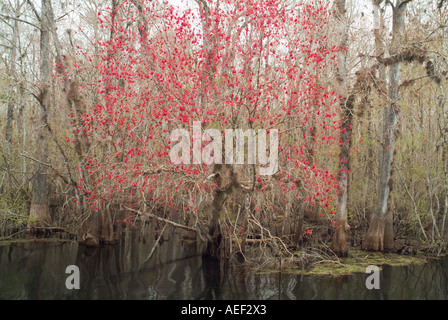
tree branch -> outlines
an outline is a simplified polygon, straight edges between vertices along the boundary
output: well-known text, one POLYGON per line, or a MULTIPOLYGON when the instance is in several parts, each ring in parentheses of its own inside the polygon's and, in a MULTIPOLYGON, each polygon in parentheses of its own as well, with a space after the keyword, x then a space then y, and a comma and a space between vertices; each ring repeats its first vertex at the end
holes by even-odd
MULTIPOLYGON (((0 16, 1 16, 6 19, 12 19, 17 21, 22 22, 34 27, 35 28, 40 30, 40 27, 33 24, 34 23, 28 22, 28 21, 13 17, 4 15, 2 14, 0 14, 0 16)), ((4 22, 6 23, 5 20, 4 22)), ((9 23, 8 24, 10 27, 9 23)))
MULTIPOLYGON (((7 21, 2 18, 0 18, 0 20, 11 28, 13 29, 14 27, 7 21)), ((0 16, 4 16, 2 15, 0 15, 0 16)), ((9 18, 8 16, 7 18, 9 18)))
POLYGON ((63 232, 67 233, 72 236, 75 237, 78 235, 62 227, 53 227, 49 226, 47 227, 43 227, 33 226, 32 229, 44 230, 48 230, 52 232, 63 232))
POLYGON ((405 49, 398 53, 394 55, 387 57, 388 58, 377 57, 378 61, 386 66, 388 66, 398 62, 402 62, 406 61, 408 62, 417 61, 421 63, 422 63, 427 60, 426 52, 423 50, 419 48, 405 48, 405 49))
POLYGON ((414 0, 403 0, 403 1, 399 3, 398 8, 399 9, 404 6, 408 4, 410 2, 414 0))
POLYGON ((31 0, 27 0, 28 3, 32 9, 37 18, 40 23, 41 19, 41 18, 33 3, 32 4, 31 0))
POLYGON ((24 153, 21 153, 21 156, 25 157, 34 161, 40 164, 48 167, 54 171, 56 175, 60 177, 66 184, 70 184, 70 183, 65 176, 64 176, 55 168, 50 164, 39 161, 39 160, 24 153))
POLYGON ((395 9, 395 5, 393 4, 391 0, 386 0, 386 4, 387 3, 394 9, 395 9))
POLYGON ((401 81, 403 82, 399 85, 399 89, 405 88, 406 87, 410 85, 416 81, 419 80, 429 77, 431 76, 427 75, 424 75, 414 78, 401 81))
POLYGON ((62 18, 75 11, 75 9, 79 8, 80 6, 79 4, 77 7, 65 13, 59 17, 54 20, 57 21, 58 21, 62 19, 62 18))
POLYGON ((125 209, 142 215, 171 225, 175 227, 180 228, 185 230, 194 232, 198 232, 199 231, 195 228, 183 225, 169 220, 164 218, 159 217, 151 213, 144 213, 138 210, 133 209, 128 207, 125 208, 125 209))

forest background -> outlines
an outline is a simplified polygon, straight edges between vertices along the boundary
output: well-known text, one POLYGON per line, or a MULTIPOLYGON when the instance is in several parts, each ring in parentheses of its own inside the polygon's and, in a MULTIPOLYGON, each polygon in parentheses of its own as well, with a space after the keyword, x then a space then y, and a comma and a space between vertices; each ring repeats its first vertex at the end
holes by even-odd
POLYGON ((448 111, 446 85, 448 75, 447 40, 448 7, 444 0, 348 1, 209 1, 65 0, 3 0, 0 4, 0 136, 0 240, 30 235, 34 237, 68 236, 88 246, 115 244, 128 229, 154 228, 155 237, 162 238, 167 226, 189 240, 197 241, 204 255, 220 258, 236 256, 263 261, 325 251, 345 257, 354 246, 373 251, 444 253, 448 242, 448 111), (175 129, 191 130, 193 121, 200 121, 203 129, 267 129, 279 129, 279 169, 273 176, 261 176, 258 165, 197 164, 175 165, 169 161, 170 133, 175 129))

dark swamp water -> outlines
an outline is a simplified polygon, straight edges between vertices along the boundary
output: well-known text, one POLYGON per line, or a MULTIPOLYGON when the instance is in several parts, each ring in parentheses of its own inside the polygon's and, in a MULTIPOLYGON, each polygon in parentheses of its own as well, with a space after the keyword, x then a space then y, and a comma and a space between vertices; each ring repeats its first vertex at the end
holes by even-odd
POLYGON ((150 259, 146 260, 154 243, 144 243, 134 237, 130 237, 118 245, 92 249, 80 246, 75 242, 18 243, 0 246, 0 299, 39 299, 43 300, 52 299, 63 300, 67 299, 138 300, 189 300, 193 299, 218 300, 306 300, 314 299, 327 300, 374 300, 431 299, 446 300, 448 296, 447 258, 433 261, 425 264, 396 267, 384 266, 380 274, 380 290, 367 289, 365 284, 368 274, 358 274, 335 278, 323 276, 296 275, 275 273, 269 274, 257 274, 238 267, 212 261, 195 256, 196 244, 178 242, 176 246, 171 245, 169 241, 163 242, 150 259), (80 289, 67 289, 65 283, 70 274, 64 273, 69 265, 79 266, 80 276, 80 289))

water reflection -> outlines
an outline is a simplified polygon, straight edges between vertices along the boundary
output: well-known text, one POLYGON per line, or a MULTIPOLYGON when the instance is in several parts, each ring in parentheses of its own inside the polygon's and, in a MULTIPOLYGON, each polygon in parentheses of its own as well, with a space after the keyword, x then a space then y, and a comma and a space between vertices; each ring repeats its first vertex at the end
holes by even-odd
POLYGON ((53 243, 28 243, 0 246, 0 299, 195 299, 261 300, 278 299, 284 300, 315 299, 448 299, 447 259, 438 260, 427 264, 402 267, 384 267, 381 273, 379 290, 369 290, 365 288, 366 274, 339 277, 334 279, 330 277, 277 274, 254 274, 243 268, 233 266, 226 262, 220 263, 195 256, 196 244, 178 242, 177 246, 171 246, 169 242, 164 242, 151 258, 146 260, 154 244, 146 239, 146 244, 142 244, 142 240, 131 235, 120 245, 92 249, 78 246, 75 242, 53 243), (80 268, 81 290, 68 290, 65 286, 66 277, 65 268, 72 263, 80 268))

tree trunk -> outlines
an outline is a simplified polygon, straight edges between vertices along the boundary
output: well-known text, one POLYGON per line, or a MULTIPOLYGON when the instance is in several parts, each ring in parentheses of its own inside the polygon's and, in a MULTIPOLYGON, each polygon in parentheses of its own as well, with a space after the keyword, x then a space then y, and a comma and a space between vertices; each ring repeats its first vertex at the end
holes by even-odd
MULTIPOLYGON (((370 225, 363 246, 364 250, 375 251, 389 251, 394 249, 393 214, 390 209, 390 196, 392 189, 393 163, 396 139, 396 131, 398 116, 398 99, 399 73, 400 61, 394 61, 390 67, 388 96, 389 100, 384 109, 383 132, 382 143, 379 156, 380 161, 379 172, 379 183, 377 207, 371 218, 370 225)), ((392 40, 390 48, 390 56, 396 55, 401 44, 404 23, 404 16, 407 0, 398 0, 396 4, 393 8, 393 19, 392 40)), ((379 6, 378 2, 373 4, 379 6)))
POLYGON ((50 38, 49 19, 51 19, 48 0, 41 0, 41 27, 40 50, 40 90, 38 118, 36 122, 36 131, 37 135, 35 157, 38 161, 37 166, 37 171, 32 184, 33 193, 30 210, 30 219, 28 225, 31 233, 39 232, 38 227, 47 226, 51 224, 51 219, 48 204, 47 167, 44 165, 47 161, 48 147, 47 117, 50 105, 50 38))
POLYGON ((103 211, 101 214, 102 221, 101 222, 101 231, 100 242, 106 244, 115 244, 115 234, 113 228, 113 224, 112 209, 111 209, 109 204, 103 206, 103 211))
POLYGON ((22 5, 16 2, 15 13, 15 17, 12 34, 11 51, 9 73, 13 79, 15 84, 10 90, 10 98, 7 109, 7 119, 5 129, 5 137, 7 150, 11 147, 12 139, 12 123, 14 110, 14 106, 16 102, 16 98, 18 83, 18 78, 16 69, 17 57, 17 49, 19 33, 19 23, 20 13, 22 5))
MULTIPOLYGON (((439 98, 440 112, 441 113, 439 117, 442 123, 440 127, 443 131, 442 135, 442 160, 443 170, 445 185, 448 185, 448 111, 447 104, 445 100, 444 88, 440 86, 441 94, 439 98)), ((445 189, 443 198, 444 200, 443 205, 442 224, 441 231, 443 234, 444 241, 448 241, 448 229, 447 225, 448 207, 448 190, 445 189)))
POLYGON ((346 55, 347 40, 348 32, 345 19, 346 4, 346 0, 337 0, 335 4, 336 16, 340 29, 340 43, 341 49, 338 54, 338 71, 337 78, 339 86, 339 92, 342 97, 340 100, 341 132, 341 141, 339 163, 339 171, 338 182, 339 186, 338 205, 336 216, 337 223, 332 245, 332 250, 339 256, 348 256, 347 234, 350 228, 347 221, 347 213, 348 191, 350 163, 351 131, 354 101, 353 95, 348 92, 347 76, 346 55))
MULTIPOLYGON (((214 164, 213 173, 217 185, 213 195, 213 199, 210 211, 210 217, 208 223, 207 245, 205 251, 205 256, 217 259, 221 257, 220 249, 222 238, 222 233, 220 225, 220 219, 224 204, 228 196, 232 191, 231 181, 234 179, 233 167, 221 164, 214 164)), ((204 71, 204 79, 208 80, 202 82, 200 90, 200 102, 202 110, 206 110, 207 96, 208 94, 206 88, 213 84, 215 71, 215 67, 213 63, 213 58, 215 50, 212 29, 212 23, 210 20, 210 8, 207 1, 197 1, 200 9, 202 29, 204 36, 204 46, 207 52, 206 63, 207 67, 204 71)), ((225 152, 222 153, 224 158, 225 152)))
POLYGON ((218 186, 215 190, 212 205, 210 211, 210 216, 208 225, 209 227, 208 231, 207 244, 205 254, 207 256, 218 259, 220 258, 220 246, 222 239, 222 234, 219 222, 221 213, 224 203, 226 199, 226 191, 221 189, 219 186, 221 185, 220 181, 222 180, 221 177, 217 176, 218 186))
POLYGON ((218 259, 220 258, 220 247, 222 239, 222 233, 220 225, 220 219, 224 204, 229 195, 232 193, 236 182, 236 178, 234 174, 232 165, 215 164, 213 172, 217 185, 213 197, 208 224, 207 246, 205 252, 205 256, 207 256, 218 259))

